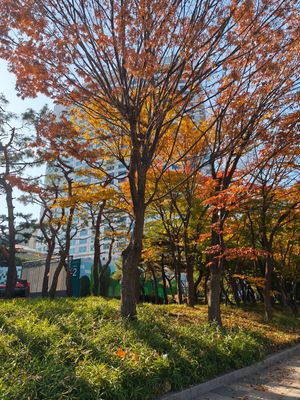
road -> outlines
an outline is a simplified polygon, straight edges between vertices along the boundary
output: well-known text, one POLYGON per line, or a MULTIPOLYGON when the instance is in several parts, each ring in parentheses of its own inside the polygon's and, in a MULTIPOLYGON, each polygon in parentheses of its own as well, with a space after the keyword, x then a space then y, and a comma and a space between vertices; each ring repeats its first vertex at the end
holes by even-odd
POLYGON ((224 386, 220 388, 199 397, 197 400, 228 400, 232 399, 247 400, 300 400, 300 356, 298 355, 275 365, 260 372, 260 373, 250 376, 232 384, 224 386))

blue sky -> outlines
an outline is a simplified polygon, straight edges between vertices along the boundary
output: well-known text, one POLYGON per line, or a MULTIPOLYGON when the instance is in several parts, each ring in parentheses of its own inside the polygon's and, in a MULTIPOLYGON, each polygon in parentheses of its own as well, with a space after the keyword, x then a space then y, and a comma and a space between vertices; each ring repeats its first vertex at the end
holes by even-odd
MULTIPOLYGON (((6 62, 0 59, 0 93, 4 94, 7 100, 9 101, 8 110, 20 115, 22 113, 27 109, 30 108, 37 110, 41 109, 45 104, 48 104, 49 108, 53 108, 53 104, 52 100, 43 95, 39 95, 36 99, 28 99, 22 100, 17 94, 15 87, 16 80, 13 74, 8 71, 6 62)), ((16 212, 32 213, 34 217, 38 217, 39 213, 39 207, 32 204, 29 204, 25 206, 15 201, 16 212)), ((4 212, 5 205, 5 201, 4 196, 0 196, 0 214, 4 212)), ((32 174, 40 175, 43 171, 41 170, 32 170, 31 173, 32 174)), ((14 194, 16 198, 21 194, 16 190, 14 194)))

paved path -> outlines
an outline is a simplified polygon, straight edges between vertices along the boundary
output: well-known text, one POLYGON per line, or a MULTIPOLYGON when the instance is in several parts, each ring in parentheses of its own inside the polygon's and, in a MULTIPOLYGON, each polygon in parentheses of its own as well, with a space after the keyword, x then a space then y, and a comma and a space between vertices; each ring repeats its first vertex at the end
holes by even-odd
POLYGON ((232 399, 247 400, 300 400, 300 356, 298 355, 264 370, 257 374, 250 376, 239 381, 212 391, 199 397, 197 400, 228 400, 232 399))

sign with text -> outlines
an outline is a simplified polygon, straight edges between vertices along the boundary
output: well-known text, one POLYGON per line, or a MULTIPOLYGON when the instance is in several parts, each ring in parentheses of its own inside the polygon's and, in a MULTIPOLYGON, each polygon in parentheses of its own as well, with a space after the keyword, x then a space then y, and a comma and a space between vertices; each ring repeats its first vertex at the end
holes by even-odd
POLYGON ((81 296, 80 295, 80 270, 81 260, 79 259, 73 259, 70 264, 71 279, 72 295, 72 296, 77 297, 81 296))

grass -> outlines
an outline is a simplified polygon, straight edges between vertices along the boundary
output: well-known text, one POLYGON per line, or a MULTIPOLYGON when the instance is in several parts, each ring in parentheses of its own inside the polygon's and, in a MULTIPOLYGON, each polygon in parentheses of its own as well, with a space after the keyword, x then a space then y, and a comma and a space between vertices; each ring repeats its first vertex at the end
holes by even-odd
POLYGON ((286 311, 276 311, 274 321, 270 324, 265 323, 261 309, 239 309, 228 307, 223 308, 224 329, 206 325, 206 308, 200 305, 194 309, 184 306, 156 306, 147 304, 139 306, 139 320, 132 323, 122 321, 119 317, 119 302, 115 300, 106 300, 92 297, 83 299, 31 300, 20 299, 0 302, 0 400, 7 400, 71 400, 131 400, 152 399, 172 390, 178 390, 237 368, 243 367, 261 359, 268 353, 291 344, 300 339, 300 320, 295 318, 286 311))

